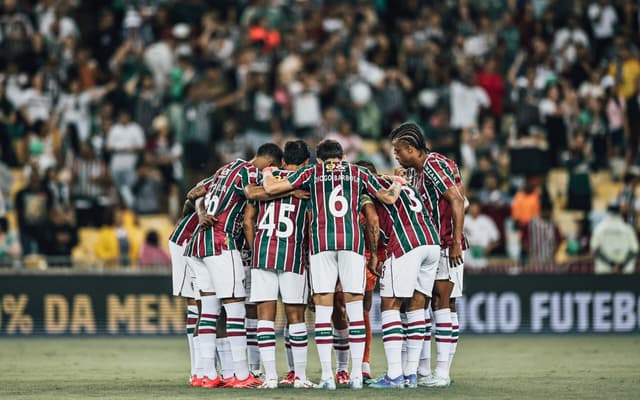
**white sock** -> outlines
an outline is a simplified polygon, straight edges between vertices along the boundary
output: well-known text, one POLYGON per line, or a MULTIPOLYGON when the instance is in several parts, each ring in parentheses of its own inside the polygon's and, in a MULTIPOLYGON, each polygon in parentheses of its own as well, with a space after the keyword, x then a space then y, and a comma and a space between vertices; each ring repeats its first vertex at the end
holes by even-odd
POLYGON ((403 372, 406 368, 407 360, 407 341, 406 339, 408 327, 407 324, 407 318, 406 313, 402 312, 401 311, 400 316, 402 325, 403 337, 401 353, 401 360, 402 368, 403 372))
POLYGON ((218 355, 220 372, 223 378, 226 379, 233 377, 234 373, 234 367, 230 344, 229 339, 226 337, 217 339, 217 353, 218 355))
POLYGON ((333 378, 333 373, 331 363, 331 356, 333 340, 332 335, 332 327, 331 318, 333 310, 333 307, 329 306, 316 305, 315 328, 315 339, 322 371, 321 379, 324 380, 333 378))
POLYGON ((407 317, 408 327, 406 339, 407 345, 407 350, 406 365, 403 371, 404 375, 407 376, 417 374, 419 360, 424 341, 425 328, 424 309, 420 309, 418 310, 410 311, 406 313, 407 317))
POLYGON ((190 375, 193 376, 196 372, 196 364, 198 356, 196 353, 194 343, 194 333, 195 329, 198 319, 198 307, 195 305, 187 305, 186 330, 189 347, 190 359, 190 375))
POLYGON ((216 326, 217 320, 220 310, 220 302, 218 298, 214 296, 202 296, 201 302, 202 306, 202 311, 198 325, 198 333, 201 357, 199 359, 203 365, 198 365, 197 369, 202 370, 203 375, 211 379, 215 379, 217 375, 215 368, 216 342, 216 326))
POLYGON ((276 367, 276 350, 275 325, 273 321, 263 320, 259 320, 257 326, 257 339, 261 359, 265 369, 266 380, 276 379, 278 378, 276 367))
POLYGON ((448 378, 449 376, 449 363, 451 339, 451 329, 452 325, 450 308, 447 308, 434 311, 434 318, 436 325, 436 333, 435 331, 436 345, 437 359, 435 372, 436 376, 448 378))
POLYGON ((366 334, 363 309, 363 301, 361 300, 346 303, 347 316, 349 320, 349 341, 352 365, 351 366, 351 377, 362 377, 362 362, 364 353, 366 338, 366 334))
POLYGON ((344 371, 348 371, 349 355, 349 329, 333 329, 333 348, 335 352, 336 358, 336 372, 344 371))
POLYGON ((248 359, 249 369, 252 371, 258 371, 260 368, 260 350, 258 349, 257 334, 256 330, 258 325, 258 320, 246 318, 246 329, 247 345, 248 359))
POLYGON ((419 375, 424 376, 428 376, 431 372, 431 332, 432 326, 431 321, 431 317, 429 309, 426 309, 425 312, 426 326, 424 340, 420 358, 419 366, 418 371, 419 375))
POLYGON ((452 326, 452 340, 450 348, 449 369, 451 368, 452 362, 456 352, 459 338, 459 324, 457 312, 451 312, 452 326))
POLYGON ((193 339, 194 352, 196 353, 197 357, 195 361, 195 375, 200 378, 204 377, 205 373, 204 368, 207 363, 207 360, 203 358, 200 343, 200 336, 194 336, 193 339))
POLYGON ((289 325, 290 345, 294 366, 295 376, 303 381, 307 380, 306 372, 307 362, 307 354, 308 336, 305 322, 289 325))
POLYGON ((247 362, 247 350, 245 324, 245 316, 246 314, 244 302, 237 302, 224 304, 227 316, 227 333, 230 344, 236 378, 241 381, 245 380, 249 374, 247 362))
POLYGON ((285 325, 283 332, 283 336, 284 340, 285 350, 287 358, 288 371, 294 371, 295 367, 294 365, 294 361, 292 353, 292 349, 290 344, 289 331, 288 325, 285 325))
POLYGON ((400 316, 400 312, 397 310, 389 310, 381 312, 381 317, 383 341, 383 345, 387 362, 387 375, 392 378, 396 378, 402 374, 402 345, 404 336, 400 316))

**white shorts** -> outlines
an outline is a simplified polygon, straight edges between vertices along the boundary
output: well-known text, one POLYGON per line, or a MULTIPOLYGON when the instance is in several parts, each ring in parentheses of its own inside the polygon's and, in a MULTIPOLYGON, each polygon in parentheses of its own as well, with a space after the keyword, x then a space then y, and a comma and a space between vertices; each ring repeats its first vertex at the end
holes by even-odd
POLYGON ((462 297, 463 281, 464 261, 466 257, 466 250, 462 251, 463 264, 453 268, 450 267, 449 262, 449 249, 447 248, 441 250, 440 259, 436 276, 436 280, 450 280, 454 285, 450 297, 453 298, 462 297))
POLYGON ((201 258, 189 257, 187 263, 191 266, 195 273, 197 287, 204 292, 214 292, 218 298, 222 299, 233 298, 240 298, 245 297, 245 290, 244 286, 245 272, 242 264, 240 251, 235 250, 223 250, 220 255, 201 258))
POLYGON ((306 304, 308 296, 308 285, 306 277, 306 272, 301 274, 290 272, 260 269, 251 269, 251 280, 254 285, 250 298, 251 302, 257 303, 277 300, 279 292, 284 304, 306 304))
POLYGON ((191 268, 187 267, 186 258, 184 255, 184 246, 180 246, 173 242, 169 241, 169 249, 171 258, 172 272, 172 291, 173 295, 188 298, 197 298, 199 294, 195 286, 195 276, 191 268))
POLYGON ((310 256, 310 273, 312 292, 316 294, 334 293, 337 281, 339 280, 345 293, 363 294, 365 285, 365 256, 351 251, 324 251, 310 256))
POLYGON ((246 265, 243 265, 245 276, 243 283, 244 281, 244 286, 246 299, 245 300, 245 304, 255 304, 253 300, 251 300, 251 290, 252 282, 251 271, 251 267, 246 265))
POLYGON ((392 256, 385 261, 381 278, 380 279, 380 297, 405 298, 411 298, 416 290, 430 297, 431 297, 440 255, 440 247, 435 245, 417 247, 397 258, 392 256))

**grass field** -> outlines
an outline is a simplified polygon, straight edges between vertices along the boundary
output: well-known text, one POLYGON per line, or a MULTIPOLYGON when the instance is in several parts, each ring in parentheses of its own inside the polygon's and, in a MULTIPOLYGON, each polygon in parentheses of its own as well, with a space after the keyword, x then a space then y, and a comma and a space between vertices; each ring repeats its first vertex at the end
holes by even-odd
MULTIPOLYGON (((188 363, 186 341, 179 338, 161 339, 149 338, 59 339, 0 339, 0 399, 82 399, 97 398, 120 399, 303 399, 320 398, 345 399, 356 398, 383 399, 405 397, 436 399, 635 399, 640 398, 640 337, 602 336, 463 337, 452 372, 453 384, 449 389, 420 389, 397 391, 367 389, 360 391, 341 389, 331 393, 308 390, 281 389, 270 391, 215 389, 209 390, 187 387, 188 363)), ((381 374, 385 363, 380 338, 374 338, 375 345, 372 355, 374 374, 381 374)), ((320 372, 315 347, 311 344, 309 376, 316 382, 320 372)), ((279 372, 283 372, 284 353, 279 343, 279 372)))

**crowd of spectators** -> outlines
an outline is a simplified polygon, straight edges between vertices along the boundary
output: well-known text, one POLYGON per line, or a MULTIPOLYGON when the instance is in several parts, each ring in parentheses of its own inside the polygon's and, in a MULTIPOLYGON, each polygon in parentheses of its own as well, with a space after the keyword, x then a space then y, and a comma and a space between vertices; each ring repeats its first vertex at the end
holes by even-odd
MULTIPOLYGON (((387 135, 397 123, 412 119, 422 125, 431 148, 457 159, 463 169, 470 197, 477 206, 469 217, 488 216, 497 233, 475 247, 481 265, 487 253, 510 254, 509 238, 515 229, 526 235, 531 221, 545 222, 554 196, 544 191, 549 168, 566 168, 569 174, 567 207, 587 213, 592 209, 589 172, 608 171, 614 179, 628 178, 637 158, 640 123, 639 3, 621 0, 336 1, 332 0, 122 0, 118 1, 38 0, 1 0, 0 17, 0 174, 6 167, 23 169, 27 185, 11 199, 3 186, 4 202, 18 215, 19 233, 0 231, 0 251, 16 253, 16 241, 24 254, 67 255, 78 240, 77 229, 84 226, 109 227, 120 210, 131 210, 137 215, 165 213, 174 218, 179 214, 181 193, 216 167, 236 157, 249 157, 261 143, 297 137, 313 142, 332 137, 344 146, 348 160, 371 159, 381 171, 396 166, 387 135), (505 222, 513 217, 514 229, 505 222)), ((543 261, 526 242, 521 247, 534 259, 543 261)), ((635 203, 626 213, 635 221, 635 203)))

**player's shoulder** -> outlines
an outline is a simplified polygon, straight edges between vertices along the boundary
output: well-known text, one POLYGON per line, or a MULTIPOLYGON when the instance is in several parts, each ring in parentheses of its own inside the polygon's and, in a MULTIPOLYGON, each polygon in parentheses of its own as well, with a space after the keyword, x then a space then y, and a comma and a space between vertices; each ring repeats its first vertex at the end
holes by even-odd
POLYGON ((276 180, 285 179, 292 175, 293 173, 293 171, 279 169, 272 171, 272 174, 276 180))

